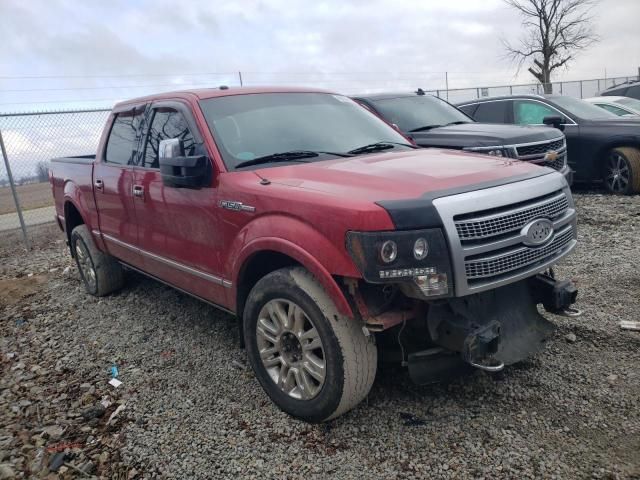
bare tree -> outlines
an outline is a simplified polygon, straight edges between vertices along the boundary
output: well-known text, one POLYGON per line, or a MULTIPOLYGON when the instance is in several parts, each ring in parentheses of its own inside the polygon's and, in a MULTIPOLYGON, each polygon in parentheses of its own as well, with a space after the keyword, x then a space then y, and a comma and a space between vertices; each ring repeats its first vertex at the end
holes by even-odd
POLYGON ((36 172, 37 180, 40 182, 44 182, 48 181, 49 163, 49 162, 45 160, 40 160, 36 165, 36 172))
POLYGON ((527 62, 532 61, 534 65, 529 67, 528 71, 544 86, 545 93, 552 93, 551 75, 554 70, 567 66, 575 57, 577 53, 591 45, 599 37, 593 32, 591 9, 597 0, 503 0, 510 6, 517 10, 523 18, 524 35, 516 46, 503 40, 509 58, 518 62, 519 69, 527 62))

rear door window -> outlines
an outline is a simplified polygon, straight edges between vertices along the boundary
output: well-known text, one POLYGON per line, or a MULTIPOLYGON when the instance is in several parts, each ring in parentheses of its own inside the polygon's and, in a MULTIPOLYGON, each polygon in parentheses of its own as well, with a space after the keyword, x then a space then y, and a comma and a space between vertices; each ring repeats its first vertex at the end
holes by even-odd
POLYGON ((542 125, 544 117, 553 116, 561 116, 561 114, 556 110, 542 103, 528 100, 514 100, 514 120, 516 124, 525 125, 533 125, 537 124, 542 125))
POLYGON ((636 86, 629 87, 625 94, 623 95, 625 96, 633 98, 640 99, 640 85, 636 85, 636 86))
POLYGON ((629 115, 631 113, 621 108, 607 104, 597 104, 598 106, 619 116, 629 115))
POLYGON ((186 156, 195 155, 195 141, 189 129, 187 122, 182 113, 170 108, 157 108, 154 112, 147 138, 143 162, 142 166, 146 168, 159 168, 159 159, 158 154, 160 141, 167 139, 177 138, 182 139, 186 156))
POLYGON ((117 114, 115 119, 107 142, 105 154, 105 162, 120 165, 130 165, 134 163, 139 130, 143 116, 140 112, 124 112, 117 114))
POLYGON ((509 102, 507 101, 499 101, 495 102, 484 102, 479 104, 473 116, 476 121, 484 123, 493 123, 502 124, 507 123, 507 109, 509 102))
POLYGON ((478 106, 478 104, 473 104, 469 105, 466 105, 457 107, 461 110, 466 114, 471 117, 475 119, 475 112, 478 106))

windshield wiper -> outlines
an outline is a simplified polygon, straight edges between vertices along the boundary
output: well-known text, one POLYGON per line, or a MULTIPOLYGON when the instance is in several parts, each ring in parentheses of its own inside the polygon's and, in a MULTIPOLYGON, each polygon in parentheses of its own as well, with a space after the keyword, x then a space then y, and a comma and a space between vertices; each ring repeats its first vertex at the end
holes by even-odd
POLYGON ((349 157, 350 155, 342 153, 321 151, 299 150, 291 150, 293 151, 280 152, 267 155, 244 161, 235 166, 236 169, 248 166, 274 162, 285 162, 289 161, 298 162, 309 162, 303 159, 318 157, 321 154, 325 154, 343 157, 349 157))
POLYGON ((416 128, 409 131, 409 133, 413 133, 417 132, 426 131, 434 128, 443 127, 463 124, 470 123, 472 122, 466 121, 454 121, 444 124, 438 124, 428 125, 416 128))
POLYGON ((395 148, 397 146, 403 146, 408 147, 413 149, 418 148, 414 145, 404 143, 384 141, 381 141, 353 149, 347 152, 349 154, 359 154, 366 153, 395 148))

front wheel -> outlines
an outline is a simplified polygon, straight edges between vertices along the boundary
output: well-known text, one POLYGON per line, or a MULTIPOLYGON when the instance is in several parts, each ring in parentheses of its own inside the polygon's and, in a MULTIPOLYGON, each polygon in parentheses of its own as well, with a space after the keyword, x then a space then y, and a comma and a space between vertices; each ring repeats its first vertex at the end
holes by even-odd
POLYGON ((618 147, 609 152, 605 161, 604 176, 604 185, 609 192, 616 194, 631 194, 640 192, 640 150, 632 147, 618 147))
POLYGON ((366 336, 359 321, 342 316, 317 280, 305 269, 297 267, 278 270, 267 275, 256 284, 250 293, 244 310, 243 323, 245 341, 249 360, 258 380, 267 394, 278 407, 293 416, 315 423, 330 420, 352 409, 368 394, 375 376, 377 360, 377 351, 373 336, 366 336))

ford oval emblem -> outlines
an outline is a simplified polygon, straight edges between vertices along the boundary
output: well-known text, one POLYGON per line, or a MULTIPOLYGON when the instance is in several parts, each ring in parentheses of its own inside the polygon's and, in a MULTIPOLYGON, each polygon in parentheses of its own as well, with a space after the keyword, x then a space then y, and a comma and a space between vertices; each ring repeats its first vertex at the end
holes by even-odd
POLYGON ((536 219, 527 224, 521 231, 521 234, 523 238, 523 243, 528 246, 539 246, 548 242, 554 234, 553 224, 550 220, 542 218, 543 219, 536 219))

